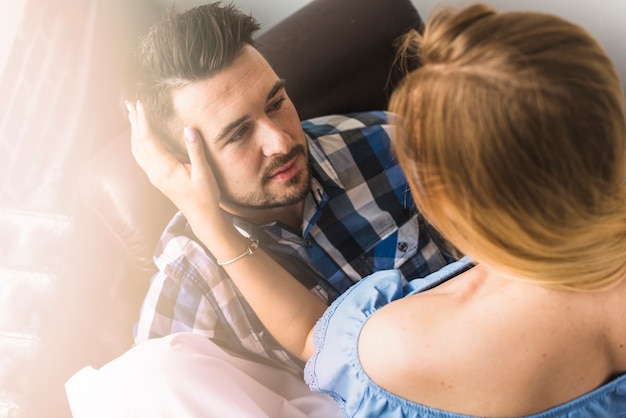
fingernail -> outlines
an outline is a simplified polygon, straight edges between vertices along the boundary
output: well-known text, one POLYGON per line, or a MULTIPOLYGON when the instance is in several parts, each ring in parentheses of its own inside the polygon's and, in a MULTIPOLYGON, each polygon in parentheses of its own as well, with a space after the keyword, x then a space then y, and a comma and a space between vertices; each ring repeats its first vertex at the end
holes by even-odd
POLYGON ((185 127, 184 130, 184 136, 187 141, 192 142, 196 141, 197 137, 195 130, 191 127, 185 127))
POLYGON ((129 113, 131 110, 131 105, 129 101, 127 100, 125 100, 125 105, 129 113))

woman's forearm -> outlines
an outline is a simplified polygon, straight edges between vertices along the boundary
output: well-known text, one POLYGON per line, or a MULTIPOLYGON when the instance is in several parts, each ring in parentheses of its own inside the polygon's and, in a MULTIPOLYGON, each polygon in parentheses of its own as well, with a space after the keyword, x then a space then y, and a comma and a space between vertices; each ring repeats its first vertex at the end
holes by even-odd
MULTIPOLYGON (((325 310, 327 306, 309 291, 304 286, 263 251, 259 249, 252 254, 245 256, 229 264, 223 266, 241 293, 276 340, 294 355, 306 361, 313 354, 312 339, 312 329, 325 310)), ((231 260, 245 252, 252 242, 244 237, 225 219, 217 221, 190 221, 195 234, 203 242, 218 261, 231 260)))
MULTIPOLYGON (((219 206, 221 198, 217 181, 205 156, 201 138, 195 129, 187 127, 182 131, 189 156, 189 164, 181 163, 166 149, 152 131, 141 103, 126 103, 131 125, 131 139, 133 156, 153 184, 167 196, 188 219, 195 234, 219 261, 231 260, 244 253, 250 244, 225 217, 219 206)), ((310 292, 262 250, 258 250, 253 254, 242 257, 233 262, 223 266, 240 291, 269 331, 285 348, 304 361, 312 355, 311 331, 316 321, 324 312, 326 305, 310 292)))

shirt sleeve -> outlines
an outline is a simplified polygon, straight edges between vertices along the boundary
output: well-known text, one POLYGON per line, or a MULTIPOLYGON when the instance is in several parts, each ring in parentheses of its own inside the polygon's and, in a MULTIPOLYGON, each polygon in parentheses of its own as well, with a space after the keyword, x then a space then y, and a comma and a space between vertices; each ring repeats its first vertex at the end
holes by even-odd
POLYGON ((230 301, 238 299, 235 287, 229 285, 229 281, 223 271, 215 266, 199 244, 184 236, 176 236, 171 238, 164 244, 163 253, 157 257, 156 262, 159 270, 152 277, 149 288, 140 313, 139 321, 136 328, 135 339, 136 343, 152 338, 156 338, 182 331, 192 332, 211 338, 216 338, 218 324, 226 322, 226 317, 220 306, 228 307, 230 301))
POLYGON ((149 288, 141 309, 139 318, 135 331, 135 343, 180 332, 191 332, 207 337, 225 349, 244 357, 279 366, 295 373, 301 373, 303 364, 287 352, 266 330, 224 270, 218 266, 202 245, 189 236, 185 235, 165 233, 160 245, 161 251, 155 259, 158 270, 152 278, 149 288))

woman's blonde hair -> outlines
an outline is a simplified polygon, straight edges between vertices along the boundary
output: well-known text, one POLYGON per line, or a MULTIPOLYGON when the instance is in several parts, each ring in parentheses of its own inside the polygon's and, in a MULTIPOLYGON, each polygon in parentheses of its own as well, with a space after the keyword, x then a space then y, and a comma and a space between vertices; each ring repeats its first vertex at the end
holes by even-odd
POLYGON ((399 127, 394 144, 400 162, 406 173, 418 206, 426 218, 461 251, 503 273, 558 289, 583 290, 608 288, 626 276, 626 121, 622 87, 614 67, 604 50, 585 30, 556 16, 527 12, 498 13, 484 5, 474 5, 460 10, 442 9, 427 24, 423 37, 412 31, 400 45, 404 64, 416 58, 421 66, 406 76, 390 100, 390 110, 399 115, 399 127))

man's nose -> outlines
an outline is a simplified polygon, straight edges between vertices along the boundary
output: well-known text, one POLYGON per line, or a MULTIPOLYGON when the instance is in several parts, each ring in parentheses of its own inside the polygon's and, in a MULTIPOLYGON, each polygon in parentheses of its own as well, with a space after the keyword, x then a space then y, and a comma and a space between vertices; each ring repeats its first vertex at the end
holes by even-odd
POLYGON ((262 146, 263 154, 268 157, 279 154, 285 154, 289 152, 293 146, 291 137, 278 125, 268 118, 266 118, 261 123, 261 130, 260 134, 262 142, 262 146))

